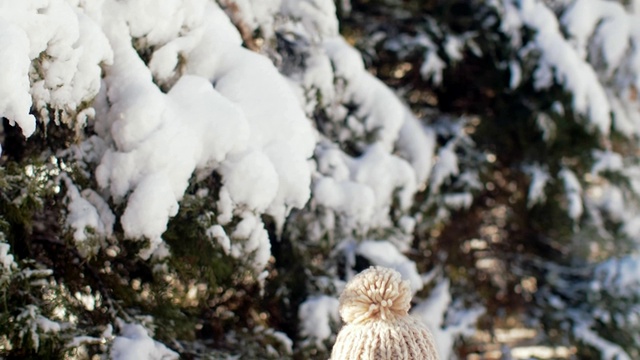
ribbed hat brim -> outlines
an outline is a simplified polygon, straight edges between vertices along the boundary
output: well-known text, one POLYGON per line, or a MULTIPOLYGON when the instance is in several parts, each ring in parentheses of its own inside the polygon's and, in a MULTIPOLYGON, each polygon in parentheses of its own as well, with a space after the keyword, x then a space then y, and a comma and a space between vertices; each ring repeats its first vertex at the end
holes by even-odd
POLYGON ((332 351, 331 360, 437 360, 438 358, 433 339, 429 331, 421 324, 411 317, 405 317, 393 322, 378 320, 357 324, 348 324, 343 327, 338 335, 337 339, 332 351))

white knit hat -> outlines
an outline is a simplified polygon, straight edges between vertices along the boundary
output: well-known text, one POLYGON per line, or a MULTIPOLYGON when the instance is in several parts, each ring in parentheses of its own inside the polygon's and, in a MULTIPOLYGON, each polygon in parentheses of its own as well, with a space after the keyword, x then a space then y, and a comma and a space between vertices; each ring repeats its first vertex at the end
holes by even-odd
POLYGON ((331 360, 384 360, 388 359, 401 360, 437 360, 438 357, 431 334, 418 320, 408 315, 412 295, 408 281, 403 281, 400 274, 394 270, 382 267, 371 267, 353 278, 346 286, 340 298, 340 314, 345 324, 338 335, 332 351, 331 360))

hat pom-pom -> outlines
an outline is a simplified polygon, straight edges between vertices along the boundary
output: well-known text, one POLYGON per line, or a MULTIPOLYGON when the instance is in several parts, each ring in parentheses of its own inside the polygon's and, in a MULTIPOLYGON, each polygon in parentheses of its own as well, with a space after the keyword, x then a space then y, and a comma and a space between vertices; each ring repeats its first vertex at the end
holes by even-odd
POLYGON ((408 312, 412 295, 408 281, 403 281, 397 271, 387 268, 376 266, 368 269, 355 276, 346 286, 340 298, 340 315, 347 324, 355 324, 373 320, 394 321, 400 317, 406 316, 408 312))

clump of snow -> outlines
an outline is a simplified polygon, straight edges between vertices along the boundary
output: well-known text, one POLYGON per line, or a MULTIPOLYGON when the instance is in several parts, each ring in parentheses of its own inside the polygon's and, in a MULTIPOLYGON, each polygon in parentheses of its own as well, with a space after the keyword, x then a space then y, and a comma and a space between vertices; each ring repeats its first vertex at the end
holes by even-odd
MULTIPOLYGON (((420 66, 419 72, 423 79, 430 80, 437 86, 441 85, 443 77, 443 72, 447 66, 447 62, 438 55, 439 49, 435 42, 424 30, 416 29, 417 34, 410 36, 402 33, 394 37, 385 38, 384 47, 389 50, 398 53, 402 58, 415 49, 419 49, 424 52, 422 64, 420 66)), ((444 51, 451 61, 455 62, 463 58, 462 49, 464 42, 460 37, 454 36, 449 36, 442 42, 444 45, 444 51)))
POLYGON ((268 191, 271 179, 268 178, 274 173, 277 175, 274 195, 269 205, 269 213, 275 216, 279 224, 283 223, 287 208, 294 206, 299 207, 306 203, 310 195, 309 186, 311 180, 310 169, 306 161, 312 155, 316 140, 309 121, 291 89, 267 59, 239 48, 235 56, 229 56, 221 67, 229 66, 229 71, 218 77, 214 77, 216 88, 224 95, 240 106, 251 127, 250 147, 265 153, 269 161, 262 166, 273 166, 274 172, 254 172, 254 174, 264 177, 258 182, 264 182, 268 191), (280 90, 273 92, 273 88, 280 90))
POLYGON ((289 16, 302 22, 308 33, 315 34, 320 37, 333 37, 338 35, 338 20, 335 14, 336 10, 334 2, 330 0, 283 0, 281 11, 283 15, 289 16))
POLYGON ((185 3, 175 0, 164 1, 161 5, 148 0, 140 0, 121 4, 113 4, 119 8, 117 12, 127 23, 129 27, 132 38, 142 38, 150 44, 156 45, 165 43, 173 39, 181 32, 183 27, 192 27, 196 21, 200 20, 193 10, 201 8, 203 1, 186 1, 185 3))
POLYGON ((176 215, 178 211, 178 204, 173 190, 164 173, 150 174, 141 179, 137 185, 135 190, 128 199, 127 206, 120 220, 126 235, 133 238, 138 238, 147 237, 150 241, 150 245, 144 256, 146 258, 152 254, 162 242, 162 235, 166 229, 167 222, 169 218, 176 215))
POLYGON ((219 66, 220 54, 226 50, 234 49, 242 44, 242 39, 240 34, 226 14, 216 5, 209 2, 198 0, 189 1, 181 10, 188 11, 188 16, 185 17, 183 27, 192 30, 182 34, 175 33, 170 41, 157 44, 153 43, 149 45, 159 45, 154 52, 149 63, 149 68, 159 82, 166 83, 180 71, 178 64, 180 60, 184 61, 184 72, 209 77, 219 66))
POLYGON ((211 80, 215 82, 216 89, 223 95, 239 106, 242 110, 252 128, 250 140, 250 146, 264 148, 275 142, 284 142, 290 144, 298 155, 306 159, 312 155, 315 144, 315 134, 298 101, 290 86, 267 58, 239 47, 235 51, 231 51, 222 58, 221 63, 211 80))
POLYGON ((404 233, 408 234, 412 234, 416 226, 416 219, 412 217, 408 216, 405 216, 401 217, 398 224, 404 233))
POLYGON ((510 77, 509 88, 513 90, 517 88, 520 84, 522 80, 522 69, 519 63, 515 61, 510 61, 509 63, 510 77))
MULTIPOLYGON (((63 176, 67 190, 66 197, 68 212, 66 219, 66 225, 74 229, 73 237, 81 253, 86 257, 90 253, 96 253, 98 249, 94 248, 88 248, 82 244, 89 238, 88 230, 90 229, 97 235, 103 237, 110 237, 112 233, 115 221, 115 217, 108 205, 101 196, 91 189, 85 189, 81 193, 68 176, 63 176)), ((94 246, 100 244, 93 244, 94 246)))
POLYGON ((593 150, 593 156, 595 161, 591 169, 591 174, 596 175, 600 173, 605 171, 618 172, 622 170, 624 166, 622 156, 619 154, 611 151, 607 151, 593 150))
POLYGON ((251 212, 246 211, 241 216, 241 220, 237 225, 235 229, 231 234, 231 238, 234 242, 231 247, 231 255, 236 258, 240 258, 249 254, 253 255, 253 265, 257 273, 265 267, 271 255, 270 251, 271 246, 268 234, 260 218, 251 212))
POLYGON ((605 211, 609 218, 610 218, 614 221, 620 221, 624 223, 623 232, 632 238, 636 237, 634 233, 627 233, 627 231, 631 229, 629 225, 633 224, 635 217, 632 212, 627 209, 625 203, 625 196, 623 192, 620 188, 612 186, 607 186, 603 185, 597 189, 601 191, 599 196, 592 196, 591 199, 605 211))
POLYGON ((272 36, 272 32, 275 15, 280 7, 283 0, 232 0, 234 8, 231 10, 234 15, 240 17, 241 26, 246 26, 248 29, 253 30, 260 29, 262 32, 264 37, 268 38, 272 36))
POLYGON ((416 264, 404 255, 391 243, 387 241, 366 240, 358 244, 354 252, 368 259, 372 264, 391 268, 399 272, 402 276, 402 278, 408 280, 414 294, 423 288, 423 280, 417 269, 416 264))
POLYGON ((582 57, 586 58, 590 39, 595 34, 593 39, 595 47, 600 49, 606 63, 610 69, 615 69, 620 65, 622 58, 630 44, 629 39, 631 29, 630 18, 621 4, 613 2, 599 0, 591 1, 577 0, 570 5, 564 13, 561 19, 562 24, 567 31, 582 57))
POLYGON ((244 205, 253 210, 260 212, 264 212, 276 197, 279 185, 278 175, 268 157, 262 151, 253 151, 242 155, 230 157, 223 165, 220 169, 223 179, 223 183, 234 203, 244 205), (260 186, 255 186, 255 184, 260 184, 260 186))
POLYGON ((5 50, 1 56, 3 64, 0 86, 0 115, 8 118, 11 123, 17 123, 21 128, 26 138, 35 131, 35 117, 29 114, 32 104, 46 123, 49 118, 49 109, 54 110, 54 120, 72 124, 77 120, 79 128, 84 126, 84 119, 76 117, 76 113, 81 110, 82 103, 92 100, 96 95, 100 87, 101 71, 100 64, 112 62, 111 48, 97 23, 65 1, 59 0, 42 2, 22 2, 18 4, 6 1, 0 3, 0 18, 3 24, 0 30, 0 42, 5 50))
POLYGON ((546 200, 546 194, 544 190, 551 177, 547 170, 538 164, 535 164, 525 167, 524 171, 530 174, 531 180, 529 187, 527 201, 527 207, 531 208, 532 207, 537 204, 543 204, 546 200))
MULTIPOLYGON (((614 129, 626 136, 629 137, 637 133, 640 122, 640 112, 634 107, 632 102, 623 101, 617 97, 613 96, 609 97, 612 108, 612 111, 614 115, 613 124, 614 129)), ((626 91, 622 91, 621 98, 631 98, 634 96, 626 91)))
POLYGON ((280 342, 279 343, 283 345, 286 353, 288 354, 292 354, 293 352, 293 341, 288 337, 286 333, 279 331, 272 331, 274 330, 270 331, 270 335, 280 342))
POLYGON ((300 306, 298 312, 298 317, 300 320, 300 335, 308 339, 313 342, 315 346, 321 349, 325 347, 324 341, 331 339, 335 334, 332 328, 332 324, 336 325, 340 323, 339 309, 339 301, 337 298, 324 295, 308 297, 300 306))
POLYGON ((153 339, 142 325, 136 324, 122 323, 121 326, 120 334, 114 338, 110 351, 110 358, 113 360, 136 360, 140 359, 161 360, 178 359, 179 355, 153 339))
POLYGON ((444 49, 449 59, 455 62, 461 60, 463 57, 462 50, 464 43, 462 39, 458 36, 450 35, 446 37, 444 45, 444 49))
MULTIPOLYGON (((241 110, 236 106, 228 101, 212 87, 210 82, 198 76, 185 75, 173 86, 168 94, 180 107, 181 112, 185 113, 188 120, 185 125, 191 128, 202 136, 199 161, 197 163, 198 168, 208 168, 224 160, 227 154, 234 153, 241 151, 247 146, 250 130, 247 123, 242 117, 241 110)), ((194 136, 192 132, 187 135, 194 136)))
POLYGON ((11 249, 9 244, 5 242, 4 234, 0 232, 0 285, 4 285, 6 283, 10 280, 13 273, 17 268, 17 264, 15 261, 14 257, 10 252, 11 249))
POLYGON ((379 226, 388 222, 389 211, 392 201, 397 200, 401 210, 406 210, 413 202, 413 196, 417 190, 416 179, 416 173, 407 161, 387 152, 380 143, 372 144, 359 158, 352 158, 333 148, 317 150, 318 170, 325 176, 317 177, 314 186, 314 198, 317 204, 337 211, 352 219, 357 223, 367 227, 375 224, 379 226))
MULTIPOLYGON (((551 142, 555 139, 557 130, 557 126, 553 120, 552 120, 548 114, 544 113, 540 113, 536 118, 536 125, 538 129, 542 132, 542 137, 545 142, 551 142)), ((556 102, 555 104, 560 104, 556 102)))
MULTIPOLYGON (((25 32, 16 25, 2 21, 0 24, 0 46, 4 49, 0 55, 0 61, 3 65, 0 71, 0 116, 9 119, 11 125, 17 124, 21 127, 23 135, 26 137, 30 136, 35 130, 35 117, 29 114, 32 103, 31 97, 29 93, 30 87, 28 75, 30 62, 29 53, 29 40, 25 32)), ((1 9, 6 10, 6 5, 1 9)))
MULTIPOLYGON (((277 175, 278 185, 276 195, 271 203, 267 212, 274 216, 280 227, 291 208, 302 208, 310 198, 311 168, 307 160, 310 155, 306 154, 302 156, 293 155, 301 148, 290 143, 282 141, 272 143, 264 148, 264 152, 271 163, 277 175)), ((315 143, 315 141, 311 141, 308 143, 315 143)))
POLYGON ((411 315, 416 317, 426 325, 432 332, 440 359, 449 359, 453 354, 453 345, 457 338, 463 336, 469 336, 473 335, 478 318, 485 313, 485 309, 477 307, 475 308, 461 308, 458 304, 452 305, 452 299, 450 291, 450 283, 447 279, 438 283, 432 290, 428 298, 414 306, 411 311, 411 315))
POLYGON ((405 160, 390 154, 383 149, 382 145, 378 143, 369 147, 360 158, 355 159, 349 164, 351 169, 351 176, 353 180, 359 183, 365 184, 371 187, 376 197, 376 205, 380 208, 388 208, 396 190, 400 208, 404 210, 408 208, 412 203, 412 198, 416 190, 416 178, 412 168, 405 160))
POLYGON ((0 246, 0 263, 4 272, 8 272, 11 271, 15 264, 13 256, 9 252, 10 248, 9 244, 5 243, 1 243, 0 246))
POLYGON ((453 141, 446 144, 447 145, 439 149, 436 162, 431 173, 430 184, 432 191, 436 191, 451 177, 459 174, 458 158, 455 153, 453 141))
POLYGON ((473 201, 473 197, 471 193, 467 192, 461 193, 448 193, 443 196, 443 203, 449 208, 455 210, 467 209, 471 206, 473 201))
POLYGON ((216 218, 219 224, 224 225, 228 224, 232 220, 233 216, 234 206, 233 202, 227 188, 222 187, 219 193, 219 199, 216 204, 219 212, 216 218))
POLYGON ((621 232, 630 238, 637 238, 640 234, 640 219, 637 218, 639 217, 630 217, 632 218, 627 218, 625 223, 624 224, 621 232))
POLYGON ((583 213, 582 187, 575 173, 567 168, 563 168, 558 174, 559 178, 563 180, 565 191, 565 195, 568 202, 568 211, 569 217, 575 221, 579 220, 583 213))
POLYGON ((408 161, 414 169, 416 177, 416 183, 419 187, 424 186, 431 173, 434 161, 434 156, 436 145, 436 136, 435 131, 422 125, 418 119, 413 116, 410 112, 407 112, 396 143, 397 154, 408 161))
POLYGON ((434 45, 425 52, 425 58, 420 68, 420 72, 421 76, 425 79, 431 79, 436 86, 442 83, 443 72, 446 67, 446 63, 437 55, 437 50, 434 45))
POLYGON ((231 241, 226 233, 224 229, 221 225, 215 225, 211 227, 206 231, 207 236, 212 239, 217 241, 217 242, 222 248, 225 254, 229 254, 231 247, 231 241))
POLYGON ((354 228, 361 226, 367 227, 374 212, 375 196, 371 188, 349 180, 337 181, 331 177, 321 177, 315 181, 313 190, 315 202, 319 205, 345 215, 354 228))
POLYGON ((325 144, 321 144, 324 146, 319 146, 316 152, 317 169, 320 174, 331 177, 337 181, 349 180, 351 171, 348 164, 351 161, 349 157, 337 147, 325 144))

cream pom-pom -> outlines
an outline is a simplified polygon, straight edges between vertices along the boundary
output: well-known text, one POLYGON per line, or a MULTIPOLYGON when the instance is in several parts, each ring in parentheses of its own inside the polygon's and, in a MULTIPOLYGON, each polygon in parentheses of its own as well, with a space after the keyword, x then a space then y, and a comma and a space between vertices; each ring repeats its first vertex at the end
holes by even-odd
POLYGON ((340 315, 346 324, 356 324, 374 320, 394 321, 401 317, 407 316, 412 295, 409 282, 401 280, 401 275, 397 271, 387 268, 376 266, 368 269, 355 276, 346 286, 340 298, 340 315))

